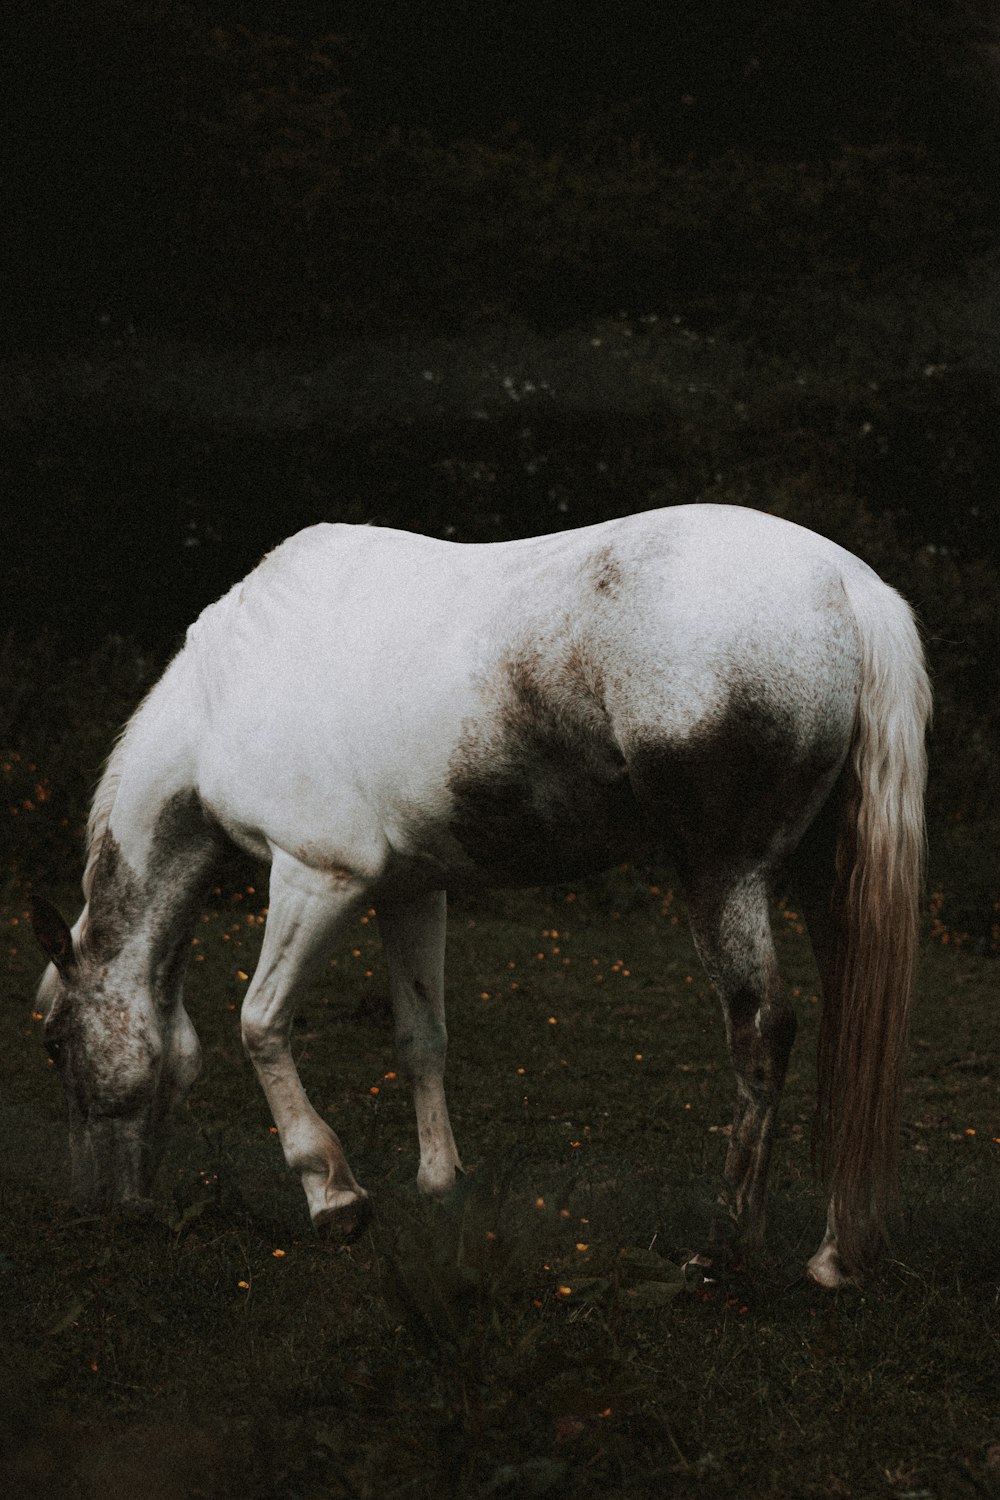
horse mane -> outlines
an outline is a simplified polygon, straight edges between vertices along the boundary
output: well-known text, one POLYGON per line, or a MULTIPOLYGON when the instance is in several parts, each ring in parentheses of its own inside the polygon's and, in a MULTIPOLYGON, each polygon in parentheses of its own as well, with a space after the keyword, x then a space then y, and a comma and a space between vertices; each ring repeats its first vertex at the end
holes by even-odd
POLYGON ((122 728, 105 764, 104 769, 96 788, 88 817, 86 836, 86 860, 82 881, 84 899, 88 903, 91 896, 95 871, 123 772, 123 765, 128 735, 138 713, 138 709, 122 728))
POLYGON ((182 651, 170 661, 157 680, 148 690, 122 728, 108 757, 94 793, 88 817, 86 833, 86 857, 82 883, 83 894, 86 902, 90 901, 96 868, 125 768, 125 763, 133 733, 153 700, 161 695, 183 653, 182 651))

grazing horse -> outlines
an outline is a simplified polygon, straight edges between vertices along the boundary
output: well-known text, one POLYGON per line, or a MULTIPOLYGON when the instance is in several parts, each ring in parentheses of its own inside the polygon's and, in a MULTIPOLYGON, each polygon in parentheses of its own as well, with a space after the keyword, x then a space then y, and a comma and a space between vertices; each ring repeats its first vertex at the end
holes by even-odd
POLYGON ((807 1269, 816 1282, 833 1288, 874 1261, 893 1185, 900 1079, 914 978, 924 831, 925 735, 931 696, 910 608, 858 558, 796 524, 738 507, 689 504, 516 542, 465 546, 389 529, 320 523, 288 539, 200 617, 113 749, 90 812, 83 911, 72 932, 48 902, 36 903, 34 930, 51 963, 40 985, 47 1043, 69 1097, 73 1200, 81 1212, 147 1204, 169 1116, 197 1074, 200 1046, 182 1001, 182 981, 200 896, 226 840, 271 863, 269 910, 259 963, 242 1006, 242 1039, 268 1099, 288 1165, 300 1173, 313 1223, 356 1233, 368 1209, 336 1135, 308 1102, 288 1040, 297 987, 359 906, 375 902, 388 965, 400 1067, 415 1093, 422 1191, 445 1194, 460 1169, 443 1087, 446 1034, 443 998, 446 888, 567 881, 632 856, 648 844, 670 851, 686 890, 695 943, 723 1006, 738 1095, 726 1162, 726 1202, 750 1252, 760 1247, 771 1136, 797 1020, 778 976, 768 902, 787 877, 802 901, 823 979, 818 1120, 821 1159, 833 1169, 826 1235, 807 1269))

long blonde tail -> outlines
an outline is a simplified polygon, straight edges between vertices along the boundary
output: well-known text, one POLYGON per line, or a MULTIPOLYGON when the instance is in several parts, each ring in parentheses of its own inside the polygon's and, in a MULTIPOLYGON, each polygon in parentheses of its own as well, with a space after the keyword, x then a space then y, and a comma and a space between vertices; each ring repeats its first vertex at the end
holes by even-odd
POLYGON ((926 778, 925 735, 931 712, 931 693, 918 633, 909 606, 892 590, 865 577, 844 579, 862 644, 862 673, 857 718, 837 836, 834 910, 837 944, 820 1024, 818 1130, 821 1163, 833 1167, 832 1206, 839 1250, 846 1268, 857 1272, 873 1261, 886 1240, 886 1210, 895 1197, 900 1098, 911 1005, 916 983, 919 915, 925 853, 924 797, 926 778))

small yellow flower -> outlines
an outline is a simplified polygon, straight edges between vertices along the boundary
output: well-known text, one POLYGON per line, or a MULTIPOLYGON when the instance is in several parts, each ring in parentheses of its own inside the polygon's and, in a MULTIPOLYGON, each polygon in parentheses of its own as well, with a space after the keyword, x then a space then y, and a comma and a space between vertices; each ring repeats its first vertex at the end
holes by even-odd
POLYGON ((283 1258, 286 1253, 283 1249, 277 1248, 272 1251, 273 1258, 283 1258))

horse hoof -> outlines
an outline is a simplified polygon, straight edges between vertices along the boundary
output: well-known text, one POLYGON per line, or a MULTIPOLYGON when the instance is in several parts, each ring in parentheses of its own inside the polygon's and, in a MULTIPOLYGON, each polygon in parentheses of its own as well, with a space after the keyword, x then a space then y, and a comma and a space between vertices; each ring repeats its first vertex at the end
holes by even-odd
POLYGON ((839 1255, 833 1247, 827 1247, 816 1254, 807 1264, 806 1275, 813 1283, 825 1290, 834 1291, 850 1284, 851 1280, 843 1271, 839 1255))
POLYGON ((699 1277, 705 1284, 710 1284, 717 1280, 719 1269, 715 1261, 709 1256, 700 1252, 683 1252, 681 1266, 690 1284, 695 1284, 699 1277))
POLYGON ((365 1195, 320 1211, 312 1220, 316 1232, 325 1238, 347 1244, 354 1242, 366 1229, 372 1215, 371 1199, 365 1195))

